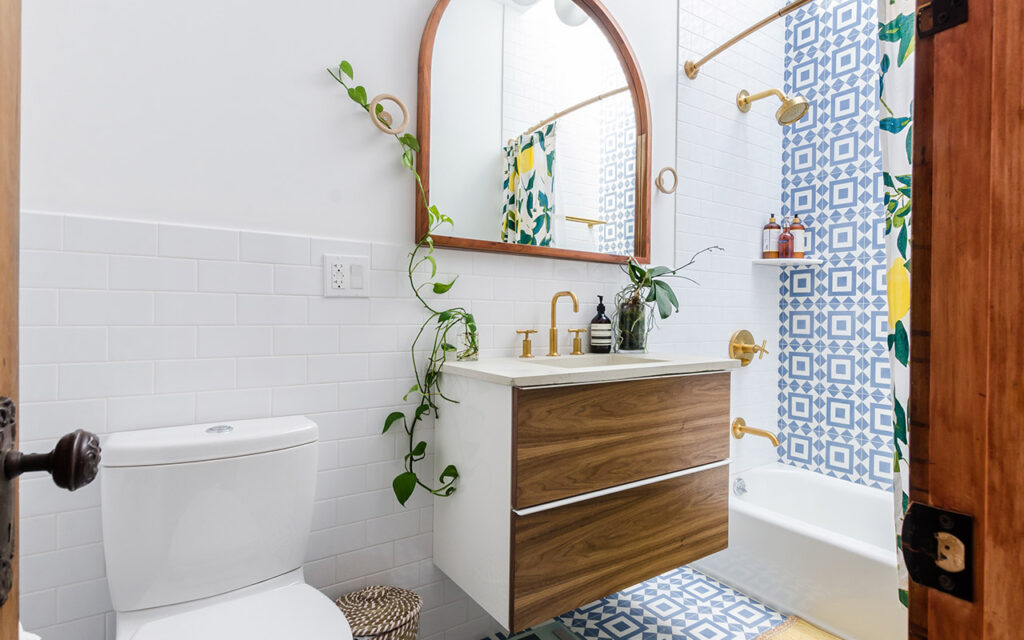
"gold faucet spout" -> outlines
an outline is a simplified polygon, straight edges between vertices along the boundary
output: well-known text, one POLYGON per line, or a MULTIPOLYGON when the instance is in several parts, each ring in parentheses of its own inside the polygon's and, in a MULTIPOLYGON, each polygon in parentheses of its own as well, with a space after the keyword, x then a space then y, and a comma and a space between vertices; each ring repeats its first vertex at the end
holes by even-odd
POLYGON ((737 439, 741 439, 744 435, 748 434, 768 438, 775 447, 779 447, 780 443, 777 437, 772 433, 766 430, 748 426, 743 418, 736 418, 733 422, 731 426, 732 435, 737 439))
POLYGON ((551 306, 551 325, 549 333, 549 351, 547 355, 550 357, 559 356, 558 349, 558 334, 556 318, 557 302, 561 297, 570 297, 573 303, 573 308, 574 312, 579 312, 579 304, 577 296, 572 291, 562 291, 555 294, 552 299, 551 306))

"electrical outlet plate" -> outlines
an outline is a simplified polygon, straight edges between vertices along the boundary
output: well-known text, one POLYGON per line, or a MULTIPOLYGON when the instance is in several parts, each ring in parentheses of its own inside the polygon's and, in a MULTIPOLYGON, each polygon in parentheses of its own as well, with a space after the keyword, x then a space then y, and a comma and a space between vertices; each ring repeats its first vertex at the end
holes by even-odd
POLYGON ((369 297, 370 279, 369 258, 365 256, 346 256, 326 254, 323 257, 323 296, 328 297, 369 297))

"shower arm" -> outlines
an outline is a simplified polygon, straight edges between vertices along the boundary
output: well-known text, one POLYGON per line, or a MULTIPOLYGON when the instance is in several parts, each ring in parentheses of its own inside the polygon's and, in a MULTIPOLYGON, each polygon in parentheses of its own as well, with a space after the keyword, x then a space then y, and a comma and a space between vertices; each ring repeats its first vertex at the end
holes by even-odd
POLYGON ((703 65, 725 50, 754 32, 808 3, 813 0, 795 0, 789 4, 738 34, 696 62, 688 59, 684 65, 684 71, 688 78, 695 79, 703 65))
POLYGON ((752 95, 741 95, 737 100, 741 108, 755 101, 774 95, 784 102, 788 97, 775 87, 752 95))

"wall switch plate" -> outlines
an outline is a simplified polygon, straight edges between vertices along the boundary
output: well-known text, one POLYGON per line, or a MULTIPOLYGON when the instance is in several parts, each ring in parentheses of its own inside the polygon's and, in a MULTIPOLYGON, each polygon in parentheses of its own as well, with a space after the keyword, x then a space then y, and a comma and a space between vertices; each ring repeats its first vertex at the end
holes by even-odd
POLYGON ((369 258, 365 256, 344 256, 328 254, 323 255, 323 296, 328 297, 369 297, 370 279, 369 258))

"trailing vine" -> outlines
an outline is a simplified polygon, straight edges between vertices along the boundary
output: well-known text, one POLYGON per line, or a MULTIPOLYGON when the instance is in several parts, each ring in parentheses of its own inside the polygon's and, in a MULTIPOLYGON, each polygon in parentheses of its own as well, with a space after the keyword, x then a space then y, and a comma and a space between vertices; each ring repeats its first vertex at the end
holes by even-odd
MULTIPOLYGON (((454 465, 447 465, 440 473, 436 487, 430 478, 426 481, 416 472, 416 465, 426 457, 427 443, 416 438, 416 429, 428 415, 438 418, 440 401, 458 402, 444 395, 440 385, 441 370, 449 355, 454 354, 457 359, 475 358, 479 350, 476 322, 472 314, 462 306, 444 309, 438 308, 424 297, 424 289, 428 287, 435 294, 444 294, 452 289, 458 276, 447 282, 436 281, 438 267, 432 235, 444 225, 452 226, 453 220, 429 203, 421 178, 415 168, 415 154, 421 150, 416 136, 406 133, 394 136, 402 149, 401 163, 416 177, 419 193, 428 212, 428 231, 415 245, 410 253, 407 267, 408 281, 414 295, 428 313, 413 341, 410 351, 415 382, 403 398, 418 397, 418 402, 410 417, 400 411, 391 412, 385 419, 382 433, 386 433, 396 424, 401 423, 408 437, 408 451, 405 455, 403 469, 394 479, 392 485, 396 498, 404 506, 418 487, 436 496, 446 497, 454 494, 459 473, 454 465), (422 341, 431 345, 425 363, 417 359, 417 349, 422 341), (423 277, 429 267, 430 277, 423 277)), ((349 62, 341 61, 336 70, 328 68, 331 77, 345 88, 350 99, 369 113, 370 108, 366 88, 354 84, 354 70, 349 62)), ((389 125, 382 106, 377 104, 374 116, 389 125)))

